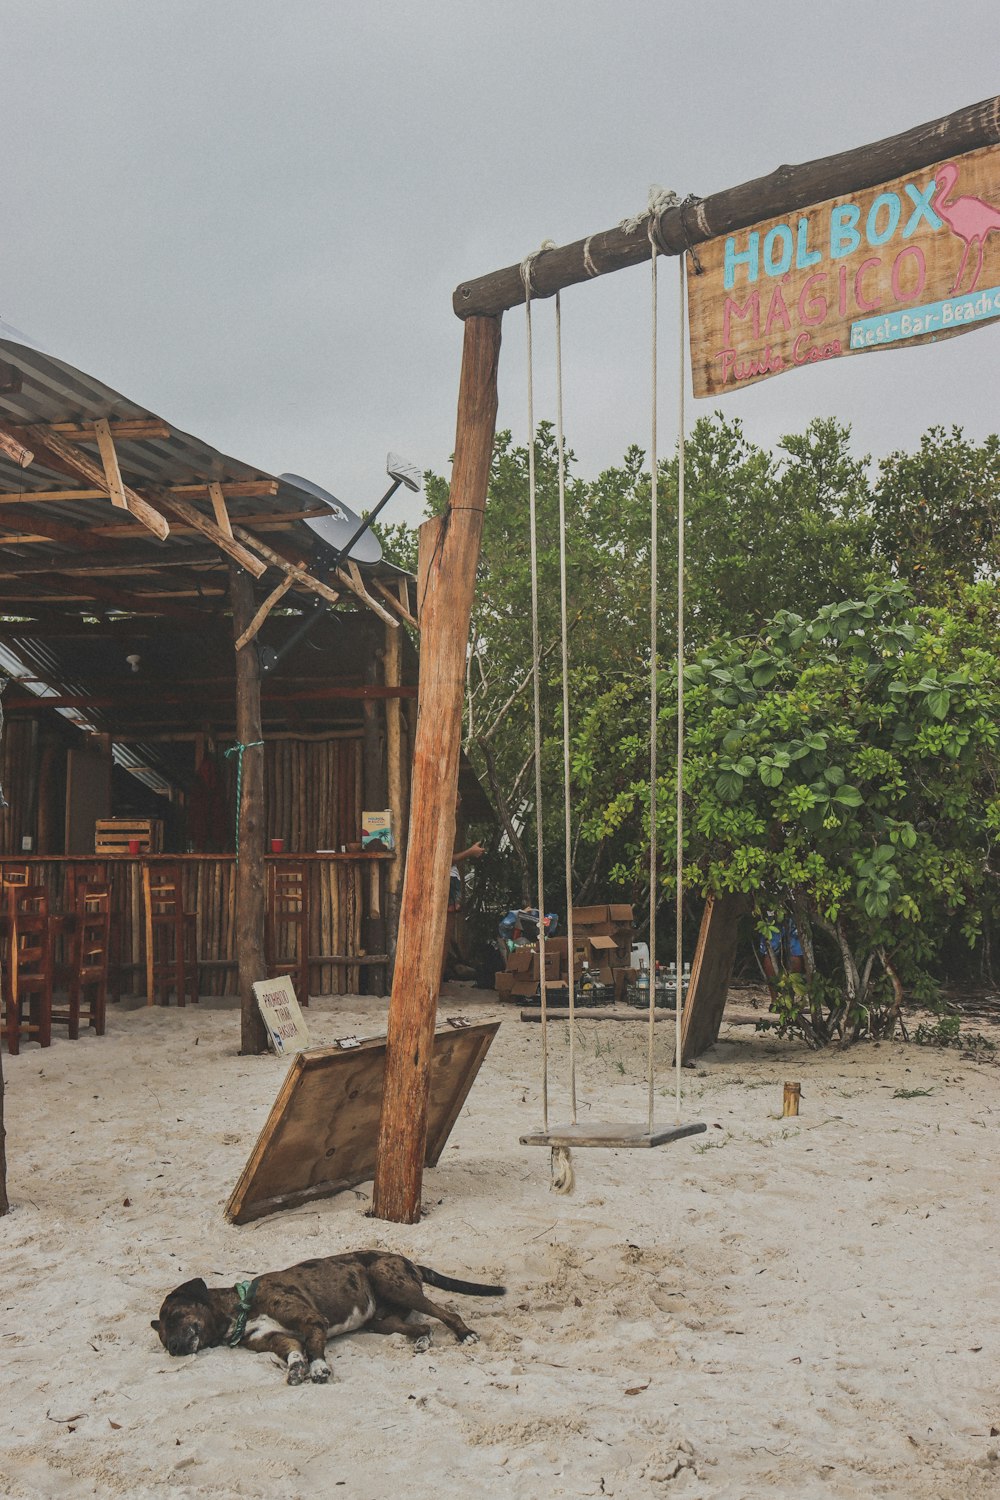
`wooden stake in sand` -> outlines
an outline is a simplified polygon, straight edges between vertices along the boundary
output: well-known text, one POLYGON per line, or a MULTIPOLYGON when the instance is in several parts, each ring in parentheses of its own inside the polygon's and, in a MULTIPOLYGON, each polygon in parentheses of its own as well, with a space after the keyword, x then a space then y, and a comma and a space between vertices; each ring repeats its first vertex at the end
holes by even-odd
POLYGON ((799 1116, 799 1103, 801 1095, 801 1086, 799 1082, 785 1082, 783 1093, 783 1117, 799 1116))

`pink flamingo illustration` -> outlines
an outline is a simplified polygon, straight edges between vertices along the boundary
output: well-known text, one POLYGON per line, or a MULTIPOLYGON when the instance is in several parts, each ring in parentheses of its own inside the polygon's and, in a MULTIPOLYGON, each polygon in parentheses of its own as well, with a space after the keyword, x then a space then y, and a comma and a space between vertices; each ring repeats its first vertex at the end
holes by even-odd
POLYGON ((976 247, 978 259, 969 292, 975 289, 984 264, 985 240, 990 232, 1000 232, 1000 210, 977 197, 964 196, 948 201, 959 176, 957 165, 948 163, 939 168, 936 174, 936 191, 931 205, 955 235, 964 241, 965 248, 952 291, 956 291, 961 280, 972 248, 976 247))

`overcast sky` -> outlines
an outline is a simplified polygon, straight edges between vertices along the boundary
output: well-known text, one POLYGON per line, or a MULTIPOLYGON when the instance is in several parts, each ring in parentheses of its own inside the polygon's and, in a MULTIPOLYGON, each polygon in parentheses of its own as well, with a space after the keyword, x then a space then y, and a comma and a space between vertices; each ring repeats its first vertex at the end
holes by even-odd
MULTIPOLYGON (((654 0, 149 0, 0 0, 4 121, 0 314, 48 349, 213 445, 268 470, 302 472, 362 509, 381 495, 387 448, 441 473, 453 448, 461 327, 450 306, 458 282, 517 261, 547 238, 568 243, 644 209, 651 183, 705 196, 777 167, 864 145, 998 93, 996 0, 845 0, 824 9, 795 0, 717 0, 696 7, 654 0)), ((718 404, 768 446, 819 414, 850 422, 859 453, 913 445, 931 423, 960 424, 977 439, 1000 426, 996 368, 1000 331, 995 325, 967 339, 818 367, 763 382, 718 404)), ((588 476, 619 460, 629 442, 649 443, 648 271, 635 268, 563 294, 567 436, 588 476)), ((661 452, 676 439, 676 261, 663 262, 661 452)), ((500 422, 525 438, 523 311, 505 316, 500 422)), ((552 415, 549 304, 538 306, 536 416, 552 415)), ((400 501, 395 516, 417 519, 413 502, 400 501)), ((692 420, 712 403, 689 406, 692 420)))

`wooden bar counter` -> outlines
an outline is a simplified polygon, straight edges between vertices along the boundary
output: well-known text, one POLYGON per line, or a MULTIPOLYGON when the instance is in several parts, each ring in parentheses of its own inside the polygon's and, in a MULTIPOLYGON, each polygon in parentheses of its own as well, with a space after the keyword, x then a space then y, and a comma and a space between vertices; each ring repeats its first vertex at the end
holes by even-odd
MULTIPOLYGON (((28 868, 31 879, 47 885, 54 910, 65 910, 69 866, 95 870, 109 880, 112 894, 113 960, 121 967, 121 976, 113 975, 113 993, 141 994, 145 986, 145 952, 141 873, 143 864, 174 863, 182 868, 185 907, 197 913, 197 949, 200 971, 199 991, 203 995, 236 995, 235 922, 235 855, 231 853, 150 854, 146 855, 0 855, 0 873, 28 868)), ((303 863, 308 869, 310 922, 309 953, 311 994, 384 993, 387 979, 387 955, 363 952, 363 921, 374 910, 385 910, 385 869, 396 857, 388 852, 268 853, 265 861, 303 863)))

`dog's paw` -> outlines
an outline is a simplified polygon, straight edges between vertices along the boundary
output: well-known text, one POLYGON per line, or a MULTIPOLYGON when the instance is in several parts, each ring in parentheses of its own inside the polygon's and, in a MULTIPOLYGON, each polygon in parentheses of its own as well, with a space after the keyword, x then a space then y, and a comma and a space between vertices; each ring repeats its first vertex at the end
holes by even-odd
POLYGON ((288 1356, 287 1365, 288 1370, 287 1381, 288 1385, 299 1385, 305 1381, 308 1371, 308 1367, 304 1356, 298 1352, 294 1352, 288 1356))
POLYGON ((431 1338, 429 1334, 423 1334, 413 1342, 413 1347, 414 1353, 423 1353, 430 1349, 431 1345, 431 1338))
POLYGON ((321 1384, 329 1382, 332 1377, 332 1372, 329 1366, 324 1359, 318 1359, 312 1361, 309 1366, 309 1377, 312 1382, 321 1384))
POLYGON ((461 1337, 459 1341, 461 1345, 466 1346, 477 1344, 480 1340, 478 1334, 473 1331, 469 1331, 465 1335, 461 1337))

